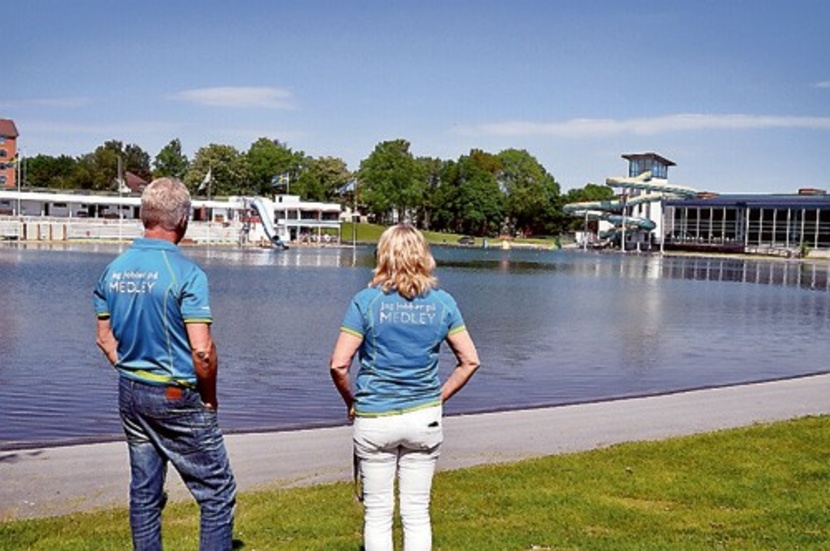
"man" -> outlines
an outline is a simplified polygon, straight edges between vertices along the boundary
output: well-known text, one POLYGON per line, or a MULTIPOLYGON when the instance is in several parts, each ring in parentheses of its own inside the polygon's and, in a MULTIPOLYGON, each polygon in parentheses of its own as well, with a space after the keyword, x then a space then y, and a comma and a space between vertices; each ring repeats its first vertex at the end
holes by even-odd
POLYGON ((201 508, 200 550, 231 550, 236 488, 217 418, 217 352, 209 330, 212 321, 206 275, 194 262, 184 257, 177 245, 186 233, 191 206, 190 195, 182 183, 172 178, 161 178, 152 182, 143 192, 140 215, 144 228, 144 239, 138 239, 106 268, 96 287, 93 300, 97 318, 97 344, 119 373, 119 410, 128 445, 131 468, 130 501, 130 520, 134 549, 143 551, 161 549, 161 513, 165 503, 164 485, 168 461, 172 463, 201 508))

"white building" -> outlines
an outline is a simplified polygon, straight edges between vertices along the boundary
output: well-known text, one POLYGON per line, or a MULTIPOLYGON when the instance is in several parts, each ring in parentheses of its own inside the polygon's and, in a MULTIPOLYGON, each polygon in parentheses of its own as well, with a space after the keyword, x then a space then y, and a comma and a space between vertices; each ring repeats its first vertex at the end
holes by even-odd
MULTIPOLYGON (((76 192, 41 192, 10 190, 0 190, 0 239, 64 241, 75 239, 132 239, 141 235, 142 229, 139 217, 141 198, 137 195, 92 194, 76 192)), ((225 199, 192 200, 193 214, 187 237, 191 242, 208 243, 263 244, 277 242, 340 242, 340 204, 301 201, 298 196, 278 195, 273 198, 233 196, 225 199)))

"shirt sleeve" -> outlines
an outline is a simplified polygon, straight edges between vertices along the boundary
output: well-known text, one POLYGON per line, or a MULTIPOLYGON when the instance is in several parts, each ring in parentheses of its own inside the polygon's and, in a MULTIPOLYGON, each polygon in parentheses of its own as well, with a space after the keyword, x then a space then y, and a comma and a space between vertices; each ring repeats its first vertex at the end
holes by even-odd
POLYGON ((201 269, 195 268, 190 273, 182 285, 181 308, 182 317, 186 323, 212 323, 213 319, 209 303, 209 294, 207 276, 201 269))
POLYGON ((93 306, 97 319, 108 319, 110 316, 109 307, 106 300, 106 286, 108 269, 99 279, 93 291, 93 306))
POLYGON ((448 334, 452 334, 457 333, 466 329, 466 325, 462 315, 455 301, 451 296, 447 295, 447 312, 448 334))
POLYGON ((342 323, 340 329, 345 332, 361 338, 365 336, 363 316, 356 297, 353 298, 348 307, 342 323))

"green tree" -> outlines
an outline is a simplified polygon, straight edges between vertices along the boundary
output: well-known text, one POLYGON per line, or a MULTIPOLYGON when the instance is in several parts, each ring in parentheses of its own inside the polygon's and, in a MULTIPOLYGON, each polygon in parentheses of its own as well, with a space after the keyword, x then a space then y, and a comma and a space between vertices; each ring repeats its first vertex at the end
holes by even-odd
POLYGON ((525 150, 508 149, 497 154, 502 166, 498 174, 500 187, 506 195, 505 202, 508 230, 512 233, 520 234, 524 236, 547 233, 553 229, 556 224, 558 215, 561 211, 558 207, 560 193, 559 186, 554 179, 537 160, 525 150))
POLYGON ((262 137, 253 143, 246 154, 251 181, 251 187, 257 194, 268 195, 272 194, 276 189, 281 192, 299 195, 293 188, 294 183, 298 181, 308 161, 304 152, 300 151, 294 152, 286 145, 278 141, 262 137), (278 179, 280 175, 288 175, 288 181, 280 183, 278 179))
POLYGON ((147 181, 152 180, 152 174, 150 166, 150 155, 139 146, 134 144, 127 144, 124 148, 122 154, 123 172, 129 171, 147 181))
POLYGON ((183 152, 180 140, 177 137, 160 150, 153 163, 153 177, 160 177, 167 176, 176 178, 183 181, 191 164, 187 157, 183 152))
POLYGON ((78 163, 76 159, 66 155, 55 157, 41 154, 27 159, 25 172, 26 180, 25 185, 36 187, 42 187, 56 189, 72 189, 74 185, 73 175, 78 163))
POLYGON ((117 178, 120 160, 122 175, 129 171, 145 179, 150 178, 149 155, 138 146, 130 143, 125 148, 122 142, 115 140, 109 140, 93 152, 79 158, 77 168, 73 175, 74 187, 99 191, 118 191, 117 178))
POLYGON ((332 157, 319 157, 315 159, 309 159, 307 165, 301 173, 296 186, 292 186, 292 193, 298 194, 304 199, 316 201, 336 201, 341 198, 341 192, 351 180, 352 175, 343 159, 332 157))
POLYGON ((415 219, 419 227, 429 230, 433 228, 432 216, 437 204, 437 195, 441 180, 441 176, 445 166, 446 162, 438 158, 420 157, 416 159, 421 168, 420 171, 424 178, 424 183, 423 194, 415 211, 416 212, 415 219))
POLYGON ((495 176, 501 171, 501 163, 498 157, 480 150, 473 149, 469 155, 460 157, 457 162, 447 163, 444 168, 439 186, 435 191, 434 202, 433 221, 436 229, 479 236, 490 236, 498 234, 504 221, 504 195, 495 176))
POLYGON ((260 193, 251 183, 247 161, 247 157, 232 146, 215 144, 211 144, 201 148, 196 152, 193 162, 184 182, 194 196, 207 196, 209 191, 212 197, 223 195, 247 195, 260 193), (210 173, 210 183, 202 187, 208 174, 210 173))
POLYGON ((399 139, 379 143, 368 157, 361 162, 358 177, 360 184, 360 200, 381 223, 404 220, 411 209, 419 205, 425 185, 421 168, 409 150, 410 144, 407 140, 399 139))

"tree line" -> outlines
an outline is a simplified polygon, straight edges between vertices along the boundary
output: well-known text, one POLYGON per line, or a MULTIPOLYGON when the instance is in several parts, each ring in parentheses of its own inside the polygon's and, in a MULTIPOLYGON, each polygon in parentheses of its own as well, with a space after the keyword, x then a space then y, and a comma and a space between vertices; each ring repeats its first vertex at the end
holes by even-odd
POLYGON ((609 187, 592 184, 563 193, 554 177, 526 150, 508 149, 495 153, 474 149, 454 160, 413 156, 408 140, 400 139, 380 142, 355 171, 350 171, 342 159, 335 157, 312 157, 279 141, 263 137, 253 142, 246 152, 229 145, 213 144, 200 148, 191 160, 183 153, 180 140, 174 138, 152 159, 140 146, 109 140, 90 153, 76 157, 39 155, 27 159, 24 180, 26 187, 72 190, 117 191, 119 171, 132 173, 148 181, 161 176, 172 176, 182 180, 194 196, 265 195, 289 193, 310 201, 337 202, 357 209, 376 223, 387 224, 409 220, 424 229, 464 234, 480 237, 501 235, 522 236, 557 235, 581 227, 582 221, 563 213, 563 204, 580 201, 610 199, 614 195, 609 187))

